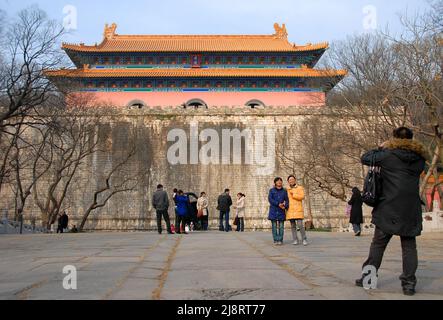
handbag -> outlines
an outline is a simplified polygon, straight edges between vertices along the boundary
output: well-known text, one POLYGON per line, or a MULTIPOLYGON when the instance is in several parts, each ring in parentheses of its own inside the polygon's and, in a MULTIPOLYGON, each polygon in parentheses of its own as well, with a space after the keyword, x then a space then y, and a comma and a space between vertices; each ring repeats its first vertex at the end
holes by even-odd
POLYGON ((232 224, 237 226, 239 222, 239 220, 238 216, 236 216, 233 222, 234 223, 232 224))
POLYGON ((363 188, 362 199, 365 204, 371 207, 375 207, 379 201, 379 197, 381 193, 381 184, 382 180, 381 175, 381 169, 382 168, 375 166, 375 151, 371 160, 371 164, 368 171, 367 175, 366 175, 363 188))
POLYGON ((203 215, 203 210, 201 209, 199 209, 197 213, 197 218, 201 218, 203 215))

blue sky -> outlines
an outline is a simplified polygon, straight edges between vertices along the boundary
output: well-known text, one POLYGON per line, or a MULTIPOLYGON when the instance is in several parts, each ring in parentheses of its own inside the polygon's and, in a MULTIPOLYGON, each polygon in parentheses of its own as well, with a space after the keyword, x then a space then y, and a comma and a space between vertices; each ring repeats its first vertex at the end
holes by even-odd
POLYGON ((77 29, 72 31, 64 40, 69 42, 93 44, 102 40, 104 24, 116 22, 118 26, 117 33, 122 34, 270 34, 274 32, 273 26, 275 22, 286 23, 290 41, 301 44, 344 39, 347 35, 365 32, 363 24, 367 15, 363 9, 375 8, 377 27, 382 29, 387 25, 395 32, 401 32, 401 27, 398 21, 398 14, 407 11, 411 14, 418 11, 423 11, 429 7, 427 0, 337 0, 333 1, 321 0, 157 0, 72 0, 68 1, 46 0, 37 1, 33 0, 0 0, 0 7, 10 18, 22 8, 36 3, 52 18, 62 22, 65 16, 62 9, 67 5, 73 5, 77 11, 77 29))

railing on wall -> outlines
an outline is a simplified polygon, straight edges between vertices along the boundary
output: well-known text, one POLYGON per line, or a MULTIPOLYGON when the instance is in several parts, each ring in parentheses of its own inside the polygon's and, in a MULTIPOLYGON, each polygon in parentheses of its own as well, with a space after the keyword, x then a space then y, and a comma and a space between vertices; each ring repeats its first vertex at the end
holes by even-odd
POLYGON ((46 228, 38 227, 34 224, 29 224, 21 223, 20 221, 8 220, 7 216, 4 216, 0 221, 0 234, 19 234, 42 233, 46 233, 48 232, 46 228))

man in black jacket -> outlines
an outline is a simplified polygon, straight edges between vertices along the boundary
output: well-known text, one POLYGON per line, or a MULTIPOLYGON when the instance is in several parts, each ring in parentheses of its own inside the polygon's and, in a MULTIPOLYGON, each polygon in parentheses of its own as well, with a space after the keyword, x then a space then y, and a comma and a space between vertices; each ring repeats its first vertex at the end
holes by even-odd
MULTIPOLYGON (((394 138, 385 142, 378 150, 369 151, 362 156, 361 161, 364 165, 371 165, 371 161, 375 161, 375 166, 381 167, 381 191, 377 203, 372 212, 372 223, 376 226, 374 235, 371 245, 368 259, 364 262, 363 266, 373 266, 378 272, 386 246, 394 234, 400 236, 401 240, 403 263, 403 272, 400 278, 405 296, 415 294, 416 279, 415 275, 418 263, 416 244, 416 236, 420 236, 422 229, 422 216, 421 201, 419 193, 419 184, 420 176, 424 169, 426 152, 424 147, 419 142, 412 140, 413 134, 411 130, 405 127, 401 127, 393 131, 394 138)), ((363 280, 368 275, 364 274, 361 279, 356 280, 356 285, 363 286, 363 280)))
POLYGON ((217 208, 220 212, 220 217, 219 230, 229 232, 230 230, 229 219, 230 207, 232 204, 232 200, 230 196, 230 191, 229 189, 225 189, 224 193, 219 196, 218 199, 218 204, 217 208), (223 225, 223 218, 225 218, 225 228, 223 225))
POLYGON ((170 221, 168 211, 169 205, 169 201, 167 193, 163 189, 163 187, 160 183, 157 187, 157 189, 154 193, 152 199, 152 204, 155 210, 156 210, 157 220, 158 233, 161 234, 162 232, 161 218, 163 217, 166 223, 167 231, 170 234, 172 234, 170 223, 170 221))
POLYGON ((58 224, 57 233, 63 233, 64 231, 64 229, 68 228, 69 218, 65 210, 62 215, 58 218, 58 224))

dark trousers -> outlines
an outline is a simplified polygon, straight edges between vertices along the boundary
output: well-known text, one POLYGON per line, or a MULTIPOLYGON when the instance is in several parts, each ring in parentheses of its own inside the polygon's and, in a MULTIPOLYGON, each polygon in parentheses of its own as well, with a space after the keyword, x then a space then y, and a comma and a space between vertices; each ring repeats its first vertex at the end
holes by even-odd
POLYGON ((228 232, 230 231, 229 218, 229 210, 225 211, 220 211, 220 220, 219 229, 220 231, 224 231, 228 232), (223 226, 223 220, 225 220, 225 226, 223 226))
POLYGON ((185 231, 185 226, 187 222, 187 220, 186 216, 184 216, 176 215, 175 225, 176 233, 181 233, 182 228, 183 230, 184 233, 185 231))
POLYGON ((168 212, 167 210, 156 210, 157 218, 157 223, 158 233, 162 234, 162 226, 161 221, 162 217, 163 217, 166 223, 167 231, 169 233, 171 233, 170 221, 169 217, 168 212))
MULTIPOLYGON (((415 287, 416 282, 416 278, 415 274, 418 266, 418 258, 416 246, 416 237, 405 237, 401 236, 402 257, 403 265, 403 272, 400 278, 403 287, 408 286, 415 287)), ((372 242, 370 248, 368 259, 364 262, 363 267, 367 265, 372 265, 378 270, 382 262, 384 252, 392 236, 392 235, 384 233, 383 231, 376 227, 372 242)))
POLYGON ((238 218, 237 228, 236 231, 240 232, 244 232, 244 218, 242 217, 240 218, 238 218))
POLYGON ((58 225, 57 229, 57 233, 63 233, 63 229, 65 229, 60 225, 58 225))
MULTIPOLYGON (((203 230, 205 231, 209 229, 208 228, 209 215, 207 214, 208 215, 203 215, 200 219, 202 231, 203 230)), ((206 213, 208 213, 207 209, 205 209, 206 211, 206 213)))

